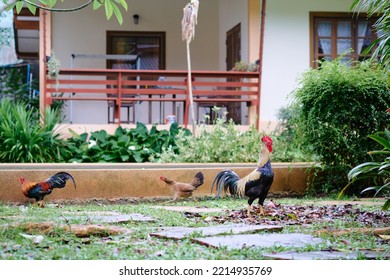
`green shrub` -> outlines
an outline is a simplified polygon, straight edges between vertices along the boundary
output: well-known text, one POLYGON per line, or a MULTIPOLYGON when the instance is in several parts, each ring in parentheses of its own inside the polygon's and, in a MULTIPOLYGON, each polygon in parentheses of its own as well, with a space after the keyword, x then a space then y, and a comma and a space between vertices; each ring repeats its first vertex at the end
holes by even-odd
MULTIPOLYGON (((5 99, 11 100, 15 103, 24 103, 28 108, 28 110, 32 110, 32 112, 36 118, 39 118, 39 95, 37 94, 39 86, 37 79, 32 79, 31 81, 27 81, 27 77, 29 73, 27 67, 10 67, 8 68, 0 68, 0 100, 5 99)), ((50 107, 54 110, 61 110, 64 105, 65 105, 65 101, 61 100, 54 100, 50 107)), ((58 97, 62 95, 61 93, 57 93, 58 97)))
POLYGON ((5 99, 0 101, 0 162, 57 162, 62 161, 63 156, 62 151, 63 142, 60 138, 59 133, 55 131, 55 127, 59 120, 60 116, 56 110, 47 109, 41 117, 42 123, 33 110, 29 110, 27 106, 23 103, 14 103, 5 99))
POLYGON ((298 112, 297 116, 294 120, 296 127, 296 135, 299 139, 300 143, 312 153, 318 155, 321 163, 321 172, 317 173, 312 183, 314 190, 328 193, 332 191, 340 191, 342 187, 346 185, 348 171, 359 163, 368 160, 366 151, 375 149, 376 145, 367 138, 368 135, 385 128, 388 120, 386 109, 390 107, 390 98, 389 85, 386 81, 386 76, 381 68, 365 63, 357 63, 352 68, 341 63, 339 59, 329 62, 322 62, 319 69, 313 69, 301 74, 299 87, 292 93, 294 110, 298 112))
MULTIPOLYGON (((201 126, 197 136, 191 135, 184 135, 180 132, 177 136, 176 142, 179 152, 170 148, 164 150, 160 157, 163 162, 201 163, 220 163, 257 162, 259 154, 261 142, 260 134, 263 136, 264 132, 261 133, 252 126, 246 131, 240 131, 233 121, 225 122, 224 118, 217 118, 213 123, 212 127, 201 126)), ((273 139, 273 144, 274 148, 271 156, 273 162, 278 161, 306 161, 310 158, 295 147, 285 130, 285 123, 279 128, 284 132, 281 134, 277 131, 269 134, 273 139)))
MULTIPOLYGON (((369 185, 361 192, 366 192, 375 191, 374 197, 380 194, 388 194, 390 190, 390 132, 387 128, 384 132, 378 132, 372 135, 367 136, 373 140, 380 144, 383 148, 381 150, 371 151, 368 153, 371 155, 378 155, 382 157, 380 161, 371 161, 362 163, 350 170, 348 174, 348 178, 350 182, 344 188, 341 192, 339 196, 341 196, 346 189, 351 185, 358 180, 363 180, 372 179, 369 185)), ((388 210, 390 207, 390 199, 388 198, 382 208, 384 210, 388 210)))
POLYGON ((272 133, 275 148, 272 155, 272 160, 275 162, 313 162, 317 161, 317 157, 302 146, 296 139, 295 135, 296 127, 292 121, 296 116, 298 112, 292 107, 283 107, 278 110, 277 114, 278 120, 278 125, 272 133))
POLYGON ((118 127, 113 135, 108 134, 105 130, 96 131, 91 133, 90 138, 87 133, 79 134, 72 132, 73 136, 67 140, 67 149, 72 156, 66 159, 70 162, 150 162, 157 161, 159 156, 163 149, 170 147, 176 154, 178 150, 175 143, 175 136, 180 132, 185 135, 190 134, 189 130, 178 127, 177 123, 172 124, 169 130, 157 130, 155 125, 148 131, 147 127, 141 123, 137 123, 136 128, 128 129, 118 127))

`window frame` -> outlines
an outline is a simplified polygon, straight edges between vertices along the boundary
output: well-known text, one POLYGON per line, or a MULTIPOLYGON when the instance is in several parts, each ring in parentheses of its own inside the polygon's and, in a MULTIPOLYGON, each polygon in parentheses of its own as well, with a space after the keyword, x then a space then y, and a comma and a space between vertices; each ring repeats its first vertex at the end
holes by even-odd
MULTIPOLYGON (((106 48, 107 54, 113 54, 112 45, 112 38, 117 37, 158 37, 161 45, 160 44, 159 59, 159 70, 164 70, 166 66, 166 32, 148 31, 107 31, 106 34, 106 48)), ((113 61, 107 60, 107 68, 110 69, 112 65, 113 61)))
POLYGON ((23 7, 19 13, 16 12, 16 7, 14 10, 14 27, 15 47, 15 51, 18 57, 23 59, 38 60, 39 58, 39 38, 40 34, 39 17, 39 8, 36 13, 37 14, 32 14, 28 9, 28 8, 23 7), (37 37, 33 37, 29 38, 38 40, 38 48, 37 52, 23 52, 20 50, 19 39, 26 37, 21 35, 17 32, 23 30, 34 30, 38 31, 37 37), (27 20, 30 18, 32 20, 27 20))
POLYGON ((319 20, 328 20, 332 22, 332 33, 330 38, 332 46, 331 57, 332 60, 338 57, 337 50, 337 39, 342 38, 337 36, 336 32, 337 26, 335 23, 338 21, 347 21, 351 22, 351 37, 347 37, 352 39, 351 46, 354 51, 348 55, 351 59, 355 61, 362 60, 371 56, 374 50, 370 50, 370 54, 366 55, 362 55, 355 51, 357 47, 359 38, 370 38, 371 42, 372 42, 378 37, 373 27, 374 24, 378 17, 373 17, 367 18, 367 14, 361 13, 358 15, 350 13, 344 12, 309 12, 310 20, 310 63, 311 67, 318 68, 318 61, 320 56, 318 52, 318 43, 319 41, 316 27, 319 20), (359 37, 358 35, 357 26, 358 22, 363 20, 369 22, 372 31, 370 37, 359 37))

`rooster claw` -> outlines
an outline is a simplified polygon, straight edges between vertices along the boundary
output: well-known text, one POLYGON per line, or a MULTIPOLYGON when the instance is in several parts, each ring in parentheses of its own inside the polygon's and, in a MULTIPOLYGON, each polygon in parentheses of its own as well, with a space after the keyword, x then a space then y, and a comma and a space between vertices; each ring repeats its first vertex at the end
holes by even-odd
POLYGON ((38 207, 43 208, 44 208, 44 202, 42 201, 40 201, 37 203, 38 207))

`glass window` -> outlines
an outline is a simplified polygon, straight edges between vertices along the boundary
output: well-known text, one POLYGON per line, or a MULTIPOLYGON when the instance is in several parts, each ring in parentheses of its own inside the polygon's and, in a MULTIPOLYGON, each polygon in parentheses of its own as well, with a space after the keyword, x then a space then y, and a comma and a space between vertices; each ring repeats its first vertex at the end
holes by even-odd
MULTIPOLYGON (((151 70, 165 69, 165 32, 138 32, 116 31, 107 31, 107 54, 119 54, 138 55, 140 62, 140 69, 151 70)), ((126 68, 135 69, 134 65, 130 65, 127 63, 119 61, 107 61, 107 68, 126 68)))
POLYGON ((18 15, 15 11, 14 14, 15 38, 16 52, 19 58, 28 59, 38 59, 39 55, 39 15, 38 11, 34 16, 27 8, 23 8, 18 15))
POLYGON ((348 14, 336 13, 338 14, 324 13, 311 13, 311 22, 312 38, 311 51, 312 67, 318 67, 318 61, 325 60, 330 61, 343 54, 346 56, 342 59, 347 63, 351 60, 355 60, 362 61, 372 54, 363 54, 363 52, 377 37, 372 27, 376 20, 375 18, 366 19, 364 15, 360 15, 360 18, 348 14))

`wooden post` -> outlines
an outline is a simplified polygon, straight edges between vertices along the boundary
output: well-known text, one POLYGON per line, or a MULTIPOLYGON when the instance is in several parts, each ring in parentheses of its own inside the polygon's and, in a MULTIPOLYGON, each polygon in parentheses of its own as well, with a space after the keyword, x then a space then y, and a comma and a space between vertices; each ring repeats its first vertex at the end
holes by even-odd
POLYGON ((261 9, 261 24, 260 35, 259 56, 259 63, 258 70, 259 74, 258 85, 259 94, 258 99, 259 104, 258 105, 258 116, 257 129, 261 128, 260 127, 261 121, 260 113, 261 115, 261 94, 262 78, 263 52, 264 40, 265 22, 266 0, 262 0, 261 9))
POLYGON ((47 96, 47 92, 46 87, 47 87, 46 78, 47 69, 46 58, 48 52, 51 48, 51 13, 44 10, 40 10, 39 31, 40 29, 39 46, 39 69, 40 85, 39 92, 40 90, 39 102, 40 106, 40 111, 43 112, 47 106, 51 104, 51 98, 47 96))

